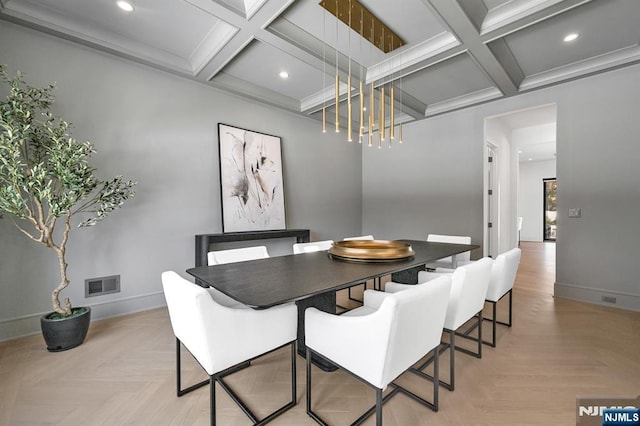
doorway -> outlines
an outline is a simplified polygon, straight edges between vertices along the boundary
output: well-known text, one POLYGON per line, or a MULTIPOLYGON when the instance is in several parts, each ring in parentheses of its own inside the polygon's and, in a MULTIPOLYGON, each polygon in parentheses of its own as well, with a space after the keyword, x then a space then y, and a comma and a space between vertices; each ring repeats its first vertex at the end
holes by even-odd
POLYGON ((555 104, 547 104, 492 116, 485 118, 484 140, 486 157, 493 156, 495 162, 487 162, 484 157, 484 217, 485 221, 484 240, 485 255, 495 256, 517 246, 519 241, 553 242, 557 236, 556 222, 555 191, 548 202, 550 212, 548 221, 544 216, 546 209, 544 205, 543 188, 540 184, 543 178, 556 177, 556 131, 557 109, 555 104), (545 239, 544 230, 547 226, 549 239, 545 239))

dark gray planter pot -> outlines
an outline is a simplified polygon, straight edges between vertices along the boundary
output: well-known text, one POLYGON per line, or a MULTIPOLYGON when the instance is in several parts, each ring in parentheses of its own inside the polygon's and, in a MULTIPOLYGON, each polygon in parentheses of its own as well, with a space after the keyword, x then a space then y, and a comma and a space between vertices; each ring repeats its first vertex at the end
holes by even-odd
POLYGON ((47 345, 47 349, 52 352, 64 351, 79 346, 85 339, 90 324, 91 310, 87 306, 84 313, 66 318, 60 319, 49 319, 47 314, 41 317, 41 327, 44 339, 47 345))

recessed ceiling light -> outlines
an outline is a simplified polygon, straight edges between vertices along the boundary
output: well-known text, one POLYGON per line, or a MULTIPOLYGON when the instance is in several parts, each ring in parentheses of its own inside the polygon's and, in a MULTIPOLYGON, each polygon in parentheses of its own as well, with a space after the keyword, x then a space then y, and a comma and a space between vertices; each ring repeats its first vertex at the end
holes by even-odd
POLYGON ((280 78, 285 79, 287 79, 289 76, 288 72, 284 71, 281 71, 279 74, 280 78))
POLYGON ((522 154, 524 152, 522 150, 518 150, 518 154, 522 154))
POLYGON ((528 157, 528 161, 532 161, 534 159, 530 157, 529 159, 528 157))
POLYGON ((132 12, 134 9, 133 5, 127 1, 123 0, 118 0, 117 2, 117 6, 124 11, 128 12, 132 12))
POLYGON ((577 33, 571 33, 567 35, 566 35, 563 40, 565 42, 570 42, 576 40, 579 36, 579 34, 577 33))

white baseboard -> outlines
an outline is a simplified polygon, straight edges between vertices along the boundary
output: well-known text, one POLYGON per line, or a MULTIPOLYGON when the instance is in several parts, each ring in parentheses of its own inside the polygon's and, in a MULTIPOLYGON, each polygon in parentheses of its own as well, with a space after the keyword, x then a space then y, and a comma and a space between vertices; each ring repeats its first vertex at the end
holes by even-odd
MULTIPOLYGON (((159 291, 115 300, 81 305, 91 307, 92 311, 91 315, 92 321, 106 318, 115 317, 165 306, 166 302, 162 291, 159 291)), ((40 317, 51 311, 46 312, 37 313, 6 319, 0 319, 0 342, 30 335, 41 333, 40 324, 40 317)))
POLYGON ((640 312, 640 295, 622 292, 591 288, 561 283, 556 282, 554 286, 554 296, 573 300, 591 303, 609 307, 625 309, 640 312), (612 298, 616 303, 603 301, 603 298, 612 298))

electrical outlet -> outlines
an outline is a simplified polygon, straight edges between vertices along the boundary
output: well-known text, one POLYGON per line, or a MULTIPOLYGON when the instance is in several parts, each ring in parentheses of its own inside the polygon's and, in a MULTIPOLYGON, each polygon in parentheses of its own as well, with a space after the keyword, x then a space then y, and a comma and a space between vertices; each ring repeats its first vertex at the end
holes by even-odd
POLYGON ((569 218, 580 218, 581 216, 581 208, 574 208, 568 210, 568 214, 569 218))
POLYGON ((601 299, 602 302, 616 304, 617 302, 617 301, 616 297, 610 296, 602 296, 601 299))

